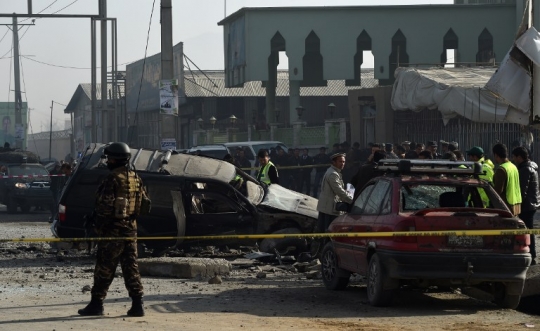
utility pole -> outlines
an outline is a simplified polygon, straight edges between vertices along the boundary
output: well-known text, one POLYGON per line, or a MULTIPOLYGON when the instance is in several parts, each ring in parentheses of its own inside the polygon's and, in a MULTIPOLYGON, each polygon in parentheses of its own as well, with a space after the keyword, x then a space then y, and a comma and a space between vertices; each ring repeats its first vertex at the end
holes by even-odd
POLYGON ((100 0, 99 13, 101 20, 101 26, 100 30, 101 34, 100 38, 101 46, 100 48, 101 52, 101 114, 102 132, 101 136, 102 142, 108 142, 109 138, 108 130, 109 126, 108 106, 107 77, 107 19, 107 0, 100 0))
POLYGON ((54 101, 51 102, 51 107, 50 124, 50 131, 49 148, 49 160, 51 159, 52 141, 52 127, 53 115, 53 111, 54 101))
POLYGON ((14 69, 15 91, 15 149, 22 149, 22 140, 24 136, 23 132, 22 115, 22 99, 20 87, 19 47, 18 26, 17 18, 13 16, 13 38, 14 58, 13 56, 14 64, 14 69))
MULTIPOLYGON (((172 0, 161 0, 161 80, 167 80, 174 79, 173 50, 172 21, 172 0)), ((171 115, 167 115, 161 114, 161 139, 166 138, 176 138, 177 116, 171 115)))

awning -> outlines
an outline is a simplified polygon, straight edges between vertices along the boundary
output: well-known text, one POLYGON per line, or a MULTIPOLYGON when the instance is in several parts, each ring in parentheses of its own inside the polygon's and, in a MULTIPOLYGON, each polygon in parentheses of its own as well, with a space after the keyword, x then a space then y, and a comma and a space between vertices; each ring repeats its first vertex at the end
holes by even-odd
POLYGON ((525 112, 512 107, 501 99, 497 98, 490 92, 484 86, 495 72, 497 68, 474 67, 476 68, 435 68, 431 69, 397 68, 395 74, 396 80, 393 87, 391 103, 394 110, 405 110, 420 111, 426 109, 440 110, 445 124, 452 118, 461 116, 475 122, 490 123, 499 123, 503 122, 527 125, 529 121, 529 111, 525 112))

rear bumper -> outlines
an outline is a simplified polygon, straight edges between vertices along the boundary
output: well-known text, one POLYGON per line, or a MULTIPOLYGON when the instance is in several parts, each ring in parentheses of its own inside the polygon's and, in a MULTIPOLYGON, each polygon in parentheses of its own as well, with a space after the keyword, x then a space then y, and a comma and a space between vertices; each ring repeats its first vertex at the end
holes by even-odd
POLYGON ((507 282, 524 282, 528 268, 532 260, 530 253, 518 254, 499 254, 489 253, 479 254, 461 253, 457 252, 449 253, 417 253, 382 251, 377 252, 387 269, 389 276, 397 279, 448 280, 454 283, 472 284, 486 281, 507 282))

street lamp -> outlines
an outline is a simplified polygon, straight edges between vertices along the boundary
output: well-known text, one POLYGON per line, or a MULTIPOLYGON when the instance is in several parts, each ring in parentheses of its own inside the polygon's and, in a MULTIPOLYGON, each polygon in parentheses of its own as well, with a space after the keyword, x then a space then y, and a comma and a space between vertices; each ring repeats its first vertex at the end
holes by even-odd
POLYGON ((217 120, 216 119, 213 115, 209 120, 212 125, 212 129, 214 130, 214 126, 217 120))
POLYGON ((276 107, 275 112, 276 123, 279 123, 280 111, 280 110, 281 109, 277 108, 276 107))
POLYGON ((301 105, 295 108, 297 112, 298 118, 299 119, 301 119, 301 117, 305 109, 301 105))
POLYGON ((237 120, 236 116, 234 114, 230 116, 229 119, 231 125, 233 128, 237 120))
POLYGON ((198 118, 197 122, 199 127, 199 129, 203 129, 203 124, 204 120, 202 118, 198 118))
POLYGON ((334 110, 335 112, 336 107, 334 103, 331 103, 327 106, 330 114, 330 118, 333 118, 334 110))

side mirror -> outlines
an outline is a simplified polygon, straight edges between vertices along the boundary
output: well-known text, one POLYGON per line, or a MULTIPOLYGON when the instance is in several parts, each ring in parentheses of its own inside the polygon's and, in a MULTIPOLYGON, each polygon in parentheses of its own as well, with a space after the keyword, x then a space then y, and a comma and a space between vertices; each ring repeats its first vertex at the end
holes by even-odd
POLYGON ((343 202, 337 202, 335 206, 335 209, 338 211, 349 212, 350 206, 350 204, 343 202))

